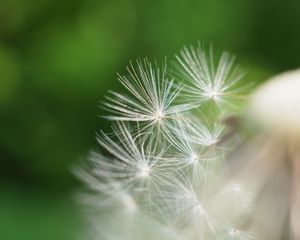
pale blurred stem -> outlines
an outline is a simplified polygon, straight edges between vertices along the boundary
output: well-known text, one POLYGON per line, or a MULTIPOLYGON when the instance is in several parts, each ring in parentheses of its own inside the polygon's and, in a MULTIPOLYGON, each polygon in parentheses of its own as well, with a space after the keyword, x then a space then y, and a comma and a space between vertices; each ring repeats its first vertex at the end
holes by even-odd
POLYGON ((294 144, 290 145, 292 146, 290 150, 291 162, 292 167, 291 170, 291 196, 290 215, 290 221, 291 235, 293 240, 299 240, 300 238, 300 154, 299 143, 298 144, 294 144))
POLYGON ((255 181, 256 191, 259 192, 264 186, 267 182, 284 164, 284 149, 282 148, 282 144, 278 141, 276 137, 270 136, 269 138, 264 140, 259 150, 257 155, 252 157, 252 161, 250 161, 241 173, 241 178, 247 179, 251 179, 255 181))
POLYGON ((287 165, 285 161, 285 150, 281 143, 276 136, 270 136, 266 139, 262 139, 258 142, 262 144, 258 146, 258 154, 254 155, 252 159, 248 164, 245 170, 241 174, 244 179, 251 179, 251 180, 255 187, 255 191, 260 197, 259 201, 257 204, 255 213, 252 220, 252 225, 251 227, 257 235, 257 239, 264 240, 270 239, 274 240, 278 240, 280 239, 283 227, 288 211, 288 197, 289 191, 286 187, 288 183, 288 178, 287 165))

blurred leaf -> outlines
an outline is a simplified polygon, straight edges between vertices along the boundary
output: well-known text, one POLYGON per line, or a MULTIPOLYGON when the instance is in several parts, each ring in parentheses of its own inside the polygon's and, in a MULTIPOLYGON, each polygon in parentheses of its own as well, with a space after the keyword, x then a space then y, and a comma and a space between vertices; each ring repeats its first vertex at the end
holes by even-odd
POLYGON ((7 103, 9 101, 11 101, 17 92, 18 87, 20 83, 20 77, 19 62, 16 55, 12 50, 8 49, 3 46, 0 45, 0 106, 7 103))

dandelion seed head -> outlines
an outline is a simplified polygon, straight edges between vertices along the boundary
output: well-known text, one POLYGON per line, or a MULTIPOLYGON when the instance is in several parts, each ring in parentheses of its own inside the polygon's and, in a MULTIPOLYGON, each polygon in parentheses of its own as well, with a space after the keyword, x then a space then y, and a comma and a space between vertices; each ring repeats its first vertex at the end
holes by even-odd
POLYGON ((199 157, 194 153, 192 153, 189 159, 189 162, 193 163, 197 163, 199 161, 199 157))
POLYGON ((205 213, 205 211, 201 203, 199 201, 195 207, 196 212, 200 215, 206 214, 205 213))
POLYGON ((162 121, 165 116, 165 115, 162 110, 160 110, 156 112, 155 117, 156 121, 160 122, 161 121, 162 121))
POLYGON ((222 94, 218 91, 216 90, 213 90, 209 91, 203 94, 206 96, 211 99, 215 101, 219 100, 218 99, 221 95, 222 94))
POLYGON ((144 167, 140 167, 140 171, 139 176, 143 178, 148 177, 150 173, 151 169, 149 166, 142 166, 144 167))
MULTIPOLYGON (((237 236, 241 233, 237 230, 231 230, 226 234, 228 222, 236 220, 239 214, 250 208, 247 189, 239 182, 228 181, 225 188, 219 179, 226 171, 225 150, 228 143, 223 140, 226 133, 224 126, 215 115, 209 117, 210 111, 202 110, 202 104, 209 101, 218 106, 230 100, 238 91, 236 87, 242 76, 234 65, 234 58, 226 53, 222 54, 217 64, 215 64, 212 49, 208 54, 200 47, 184 48, 177 58, 181 67, 178 71, 184 76, 180 80, 169 71, 166 62, 160 66, 145 59, 129 65, 127 74, 118 76, 127 93, 110 92, 103 105, 110 114, 105 117, 113 122, 111 132, 107 133, 102 131, 96 136, 103 153, 91 155, 88 169, 81 171, 81 177, 92 192, 87 198, 97 208, 107 213, 101 224, 94 220, 93 225, 98 231, 94 239, 114 239, 119 240, 156 239, 171 240, 224 239, 218 237, 237 236), (99 199, 107 204, 94 204, 99 199)), ((217 115, 221 109, 217 109, 217 115)))

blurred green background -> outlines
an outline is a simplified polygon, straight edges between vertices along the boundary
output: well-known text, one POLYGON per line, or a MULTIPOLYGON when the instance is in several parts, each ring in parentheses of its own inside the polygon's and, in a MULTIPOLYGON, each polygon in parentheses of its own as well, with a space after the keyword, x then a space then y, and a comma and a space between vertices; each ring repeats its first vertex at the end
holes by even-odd
POLYGON ((96 148, 94 137, 96 131, 108 127, 108 123, 97 117, 102 114, 99 104, 108 89, 117 89, 116 72, 124 73, 125 65, 132 59, 145 56, 162 59, 166 56, 170 58, 185 44, 195 43, 200 40, 208 44, 212 42, 217 50, 227 50, 236 55, 243 68, 248 71, 247 79, 258 83, 275 73, 300 66, 300 0, 272 1, 250 0, 112 0, 72 0, 0 0, 0 240, 33 240, 37 239, 50 240, 74 240, 80 225, 80 218, 72 195, 81 185, 70 172, 71 167, 85 158, 89 150, 96 148))

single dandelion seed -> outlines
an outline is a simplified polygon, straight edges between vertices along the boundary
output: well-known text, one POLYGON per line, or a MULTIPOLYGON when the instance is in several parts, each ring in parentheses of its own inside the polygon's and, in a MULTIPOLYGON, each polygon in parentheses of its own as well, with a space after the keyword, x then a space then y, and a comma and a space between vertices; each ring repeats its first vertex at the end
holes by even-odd
POLYGON ((208 55, 199 43, 199 47, 184 47, 182 51, 176 57, 181 67, 180 74, 190 82, 185 89, 185 94, 191 99, 193 99, 194 104, 198 106, 205 102, 213 101, 219 106, 225 103, 230 104, 230 100, 242 97, 239 93, 242 89, 237 87, 244 74, 240 70, 238 66, 234 66, 235 58, 224 52, 221 56, 216 67, 215 65, 212 46, 208 55))
POLYGON ((142 122, 148 127, 154 127, 158 125, 163 126, 166 120, 172 118, 173 115, 186 111, 192 107, 189 103, 183 104, 178 104, 175 102, 183 87, 174 84, 174 79, 167 75, 167 64, 163 63, 160 69, 157 65, 153 66, 146 58, 142 61, 136 61, 136 67, 131 63, 127 69, 129 76, 123 76, 119 75, 119 80, 123 86, 127 89, 129 95, 120 94, 115 92, 111 92, 112 96, 108 97, 104 105, 112 114, 105 117, 111 120, 142 122))

